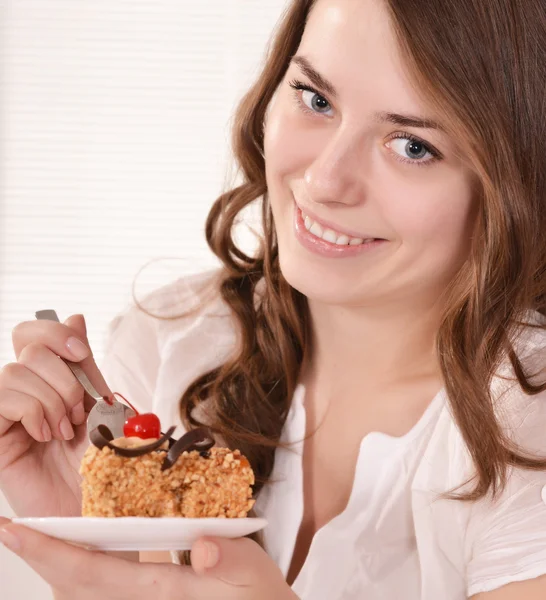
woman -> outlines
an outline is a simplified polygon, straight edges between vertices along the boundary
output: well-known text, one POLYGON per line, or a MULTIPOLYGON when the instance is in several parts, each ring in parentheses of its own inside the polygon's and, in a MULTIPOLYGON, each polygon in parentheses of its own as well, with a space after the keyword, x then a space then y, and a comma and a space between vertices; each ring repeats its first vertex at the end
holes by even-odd
POLYGON ((184 421, 185 428, 203 422, 248 456, 258 477, 256 511, 270 520, 263 541, 269 557, 252 541, 201 540, 193 549, 191 567, 134 563, 76 549, 7 523, 3 538, 56 589, 56 598, 141 598, 153 583, 164 598, 454 599, 500 600, 542 598, 546 592, 546 400, 543 370, 546 356, 544 325, 546 156, 545 80, 546 12, 543 2, 368 0, 298 0, 289 7, 261 77, 242 102, 237 115, 234 150, 245 177, 244 185, 219 197, 208 218, 207 239, 224 266, 221 272, 182 280, 153 295, 144 307, 131 309, 115 322, 103 371, 109 390, 91 357, 81 315, 63 324, 30 321, 15 328, 14 345, 18 360, 1 373, 0 484, 18 514, 79 514, 76 468, 85 444, 83 393, 56 354, 79 361, 101 391, 122 390, 139 405, 158 413, 163 423, 184 421), (241 210, 257 198, 263 203, 263 240, 255 257, 246 256, 234 245, 229 231, 241 210), (37 491, 41 503, 22 492, 28 486, 37 491), (67 575, 66 562, 80 574, 67 575))

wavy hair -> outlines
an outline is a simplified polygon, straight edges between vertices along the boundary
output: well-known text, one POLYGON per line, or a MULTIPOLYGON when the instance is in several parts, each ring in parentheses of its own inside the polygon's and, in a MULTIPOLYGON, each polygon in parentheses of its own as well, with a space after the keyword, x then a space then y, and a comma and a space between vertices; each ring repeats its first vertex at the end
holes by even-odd
MULTIPOLYGON (((537 394, 546 386, 534 384, 513 349, 522 315, 529 311, 546 312, 546 93, 546 8, 543 0, 451 0, 385 0, 398 41, 416 81, 449 127, 449 133, 461 142, 479 180, 479 210, 477 229, 467 260, 452 283, 437 339, 437 350, 451 410, 476 467, 473 488, 465 494, 451 491, 447 497, 475 501, 490 492, 496 495, 505 485, 508 465, 530 469, 546 469, 546 461, 524 454, 504 433, 493 407, 490 385, 502 359, 509 358, 517 381, 526 394, 537 394)), ((256 493, 271 476, 274 458, 309 343, 310 316, 306 298, 287 283, 280 270, 277 241, 267 191, 264 156, 264 126, 267 109, 300 43, 314 0, 294 0, 284 13, 271 44, 262 72, 238 106, 234 121, 232 146, 244 183, 222 194, 215 202, 206 221, 206 239, 223 266, 217 288, 232 312, 240 340, 234 356, 217 368, 198 377, 183 394, 180 403, 181 417, 188 428, 200 425, 192 410, 205 400, 213 400, 213 427, 231 447, 238 447, 248 458, 256 474, 256 493), (232 233, 243 208, 260 201, 263 235, 255 255, 246 255, 236 244, 232 233)))

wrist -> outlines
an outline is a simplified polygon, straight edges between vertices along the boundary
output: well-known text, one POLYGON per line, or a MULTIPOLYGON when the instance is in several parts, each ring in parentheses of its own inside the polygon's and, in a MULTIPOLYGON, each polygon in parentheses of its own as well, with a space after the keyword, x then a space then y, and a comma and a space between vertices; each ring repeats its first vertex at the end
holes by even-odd
POLYGON ((108 552, 105 552, 106 555, 134 562, 140 562, 140 557, 139 552, 129 551, 119 551, 117 552, 112 551, 108 552))

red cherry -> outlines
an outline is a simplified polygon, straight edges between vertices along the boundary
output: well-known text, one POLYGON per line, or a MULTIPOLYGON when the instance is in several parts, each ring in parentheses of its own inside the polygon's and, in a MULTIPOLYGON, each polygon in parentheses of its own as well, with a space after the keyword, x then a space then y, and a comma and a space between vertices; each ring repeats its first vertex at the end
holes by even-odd
POLYGON ((161 438, 161 427, 159 418, 154 413, 145 413, 143 414, 138 414, 126 420, 124 426, 124 433, 125 437, 139 437, 143 439, 156 438, 161 438))

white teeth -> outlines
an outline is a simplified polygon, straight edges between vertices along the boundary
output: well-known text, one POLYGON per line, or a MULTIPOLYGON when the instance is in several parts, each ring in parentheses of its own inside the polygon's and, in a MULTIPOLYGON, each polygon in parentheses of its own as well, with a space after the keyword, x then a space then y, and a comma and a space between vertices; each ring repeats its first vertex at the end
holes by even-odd
POLYGON ((373 241, 374 238, 370 238, 365 240, 361 238, 351 238, 345 234, 341 234, 330 229, 323 229, 321 225, 315 222, 308 216, 306 216, 302 211, 302 216, 304 220, 304 225, 307 230, 314 235, 324 240, 337 245, 349 245, 353 246, 360 245, 366 242, 373 241))
POLYGON ((316 236, 322 238, 323 234, 323 230, 321 226, 317 223, 315 221, 315 224, 314 222, 309 230, 310 232, 311 233, 316 236))
POLYGON ((332 230, 328 229, 322 234, 322 239, 331 243, 335 243, 337 242, 338 234, 337 234, 332 230))

